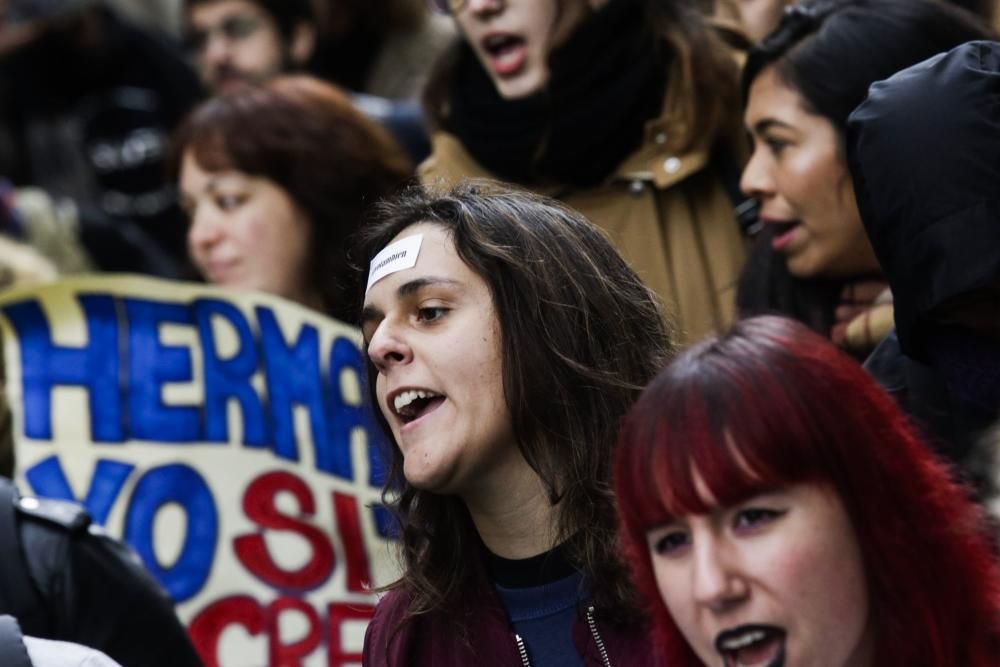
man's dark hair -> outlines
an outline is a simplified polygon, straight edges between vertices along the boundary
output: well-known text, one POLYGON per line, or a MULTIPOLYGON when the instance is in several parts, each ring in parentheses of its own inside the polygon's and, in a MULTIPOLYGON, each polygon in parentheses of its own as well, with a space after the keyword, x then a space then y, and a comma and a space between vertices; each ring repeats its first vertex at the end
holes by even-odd
MULTIPOLYGON (((306 23, 312 24, 316 22, 316 17, 312 5, 309 0, 245 0, 261 7, 274 19, 282 35, 286 40, 292 38, 296 26, 306 23)), ((185 9, 188 13, 193 6, 211 4, 222 0, 185 0, 185 9)))

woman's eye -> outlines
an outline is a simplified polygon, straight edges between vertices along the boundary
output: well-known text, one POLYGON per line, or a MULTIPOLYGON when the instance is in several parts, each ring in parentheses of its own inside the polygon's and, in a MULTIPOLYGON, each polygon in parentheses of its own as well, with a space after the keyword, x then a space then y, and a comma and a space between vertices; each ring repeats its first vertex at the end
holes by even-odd
POLYGON ((243 204, 247 198, 245 195, 218 195, 215 200, 216 204, 221 210, 226 211, 234 210, 243 204))
POLYGON ((450 310, 446 308, 438 306, 430 306, 426 307, 422 307, 417 310, 417 319, 421 322, 432 322, 440 319, 450 310))
POLYGON ((659 555, 671 555, 675 554, 689 543, 689 538, 687 533, 678 530, 674 530, 655 537, 652 541, 652 547, 654 552, 659 555))
POLYGON ((783 150, 787 147, 788 143, 784 140, 773 138, 765 138, 764 142, 768 147, 771 153, 775 156, 780 156, 783 150))
POLYGON ((737 529, 751 529, 767 525, 784 514, 784 511, 762 508, 746 508, 738 512, 735 517, 734 526, 737 529))

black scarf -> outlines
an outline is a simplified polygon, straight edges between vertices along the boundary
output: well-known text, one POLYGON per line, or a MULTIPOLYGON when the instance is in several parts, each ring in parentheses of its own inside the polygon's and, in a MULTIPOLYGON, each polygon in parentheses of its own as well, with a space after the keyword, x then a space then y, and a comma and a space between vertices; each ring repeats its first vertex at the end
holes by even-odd
POLYGON ((523 99, 504 100, 469 46, 463 43, 457 63, 450 98, 450 114, 446 124, 478 162, 502 178, 520 182, 550 182, 585 187, 593 186, 607 178, 642 142, 645 122, 660 113, 666 84, 665 58, 650 28, 644 24, 643 4, 635 0, 612 0, 578 26, 570 38, 550 55, 550 76, 547 88, 523 99))

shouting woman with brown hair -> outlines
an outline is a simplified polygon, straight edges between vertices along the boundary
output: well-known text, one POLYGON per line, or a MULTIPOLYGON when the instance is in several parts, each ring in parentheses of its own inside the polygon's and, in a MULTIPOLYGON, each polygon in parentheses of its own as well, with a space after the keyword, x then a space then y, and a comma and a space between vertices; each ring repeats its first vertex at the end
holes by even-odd
POLYGON ((614 502, 610 487, 610 462, 619 420, 670 352, 670 340, 652 295, 596 227, 576 213, 540 196, 467 184, 439 196, 418 190, 386 205, 368 233, 363 256, 372 260, 361 323, 370 359, 370 388, 391 445, 386 500, 399 519, 405 573, 378 605, 365 642, 365 665, 426 665, 613 665, 649 665, 645 625, 618 551, 614 502))

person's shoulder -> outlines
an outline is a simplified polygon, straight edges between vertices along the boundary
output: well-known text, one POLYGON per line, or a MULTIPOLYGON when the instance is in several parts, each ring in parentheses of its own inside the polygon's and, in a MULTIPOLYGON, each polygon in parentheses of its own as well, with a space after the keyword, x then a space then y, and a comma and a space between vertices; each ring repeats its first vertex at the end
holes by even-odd
POLYGON ((100 576, 109 582, 116 581, 128 583, 125 589, 150 590, 163 597, 160 587, 146 570, 138 556, 129 546, 109 535, 101 526, 94 524, 90 515, 85 508, 74 502, 54 499, 15 496, 14 506, 21 543, 32 576, 43 590, 48 590, 53 580, 64 580, 78 576, 100 576))
POLYGON ((402 641, 399 632, 406 618, 412 596, 402 589, 394 589, 387 592, 380 598, 366 631, 363 653, 364 657, 363 665, 381 665, 398 664, 392 660, 392 656, 401 651, 392 647, 402 641))
POLYGON ((37 524, 58 532, 82 535, 87 533, 91 523, 91 518, 88 512, 81 506, 73 502, 61 500, 30 497, 16 497, 14 507, 20 521, 37 524))
POLYGON ((474 159, 458 137, 443 130, 437 130, 430 135, 431 155, 418 166, 418 177, 422 184, 430 186, 450 186, 468 178, 477 178, 496 179, 496 177, 474 159))
POLYGON ((369 632, 374 625, 376 628, 393 627, 404 620, 409 609, 412 598, 410 594, 402 589, 394 589, 387 592, 379 599, 369 626, 369 632))

